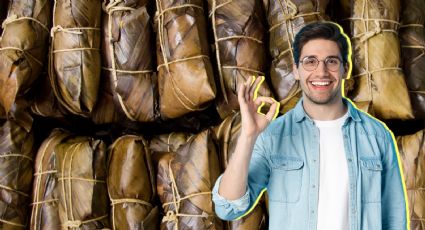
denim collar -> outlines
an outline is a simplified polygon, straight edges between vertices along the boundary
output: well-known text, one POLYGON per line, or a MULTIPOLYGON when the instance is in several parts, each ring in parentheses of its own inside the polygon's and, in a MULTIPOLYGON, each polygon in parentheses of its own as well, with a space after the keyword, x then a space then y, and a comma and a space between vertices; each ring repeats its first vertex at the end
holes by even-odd
MULTIPOLYGON (((359 115, 359 111, 357 110, 355 106, 351 100, 344 97, 343 98, 343 103, 347 106, 348 110, 348 118, 350 118, 354 121, 359 122, 361 121, 361 119, 359 115)), ((302 104, 303 102, 303 98, 301 98, 298 102, 294 108, 294 118, 296 122, 300 122, 304 120, 305 118, 311 120, 311 119, 306 113, 304 109, 302 104)))

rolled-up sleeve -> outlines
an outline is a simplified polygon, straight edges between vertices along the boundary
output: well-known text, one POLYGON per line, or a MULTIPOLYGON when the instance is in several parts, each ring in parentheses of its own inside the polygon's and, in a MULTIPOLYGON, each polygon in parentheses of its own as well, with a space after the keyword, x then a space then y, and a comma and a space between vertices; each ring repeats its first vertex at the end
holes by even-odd
POLYGON ((257 139, 253 151, 252 157, 249 165, 248 180, 248 185, 246 191, 244 195, 238 199, 234 200, 228 200, 221 196, 218 192, 222 176, 222 175, 218 178, 215 184, 212 192, 213 200, 215 207, 215 211, 218 217, 224 220, 233 220, 247 213, 247 211, 252 210, 251 206, 255 205, 262 190, 267 186, 270 173, 270 170, 268 162, 264 156, 265 152, 264 146, 265 148, 264 138, 261 134, 257 139))

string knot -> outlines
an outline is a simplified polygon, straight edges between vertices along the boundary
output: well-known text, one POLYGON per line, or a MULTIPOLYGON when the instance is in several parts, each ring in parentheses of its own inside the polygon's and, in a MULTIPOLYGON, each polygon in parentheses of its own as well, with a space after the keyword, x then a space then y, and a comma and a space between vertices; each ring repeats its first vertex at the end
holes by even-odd
POLYGON ((68 220, 69 221, 65 222, 65 227, 74 228, 79 228, 81 226, 82 222, 79 220, 72 221, 68 220))

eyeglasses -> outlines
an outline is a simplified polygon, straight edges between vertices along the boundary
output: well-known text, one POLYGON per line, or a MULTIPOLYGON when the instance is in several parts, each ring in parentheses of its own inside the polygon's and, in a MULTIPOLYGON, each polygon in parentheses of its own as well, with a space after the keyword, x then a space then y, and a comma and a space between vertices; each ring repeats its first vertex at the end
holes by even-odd
POLYGON ((300 62, 305 70, 308 71, 312 71, 316 70, 319 64, 319 62, 323 61, 326 67, 329 71, 337 71, 340 66, 342 61, 341 61, 339 57, 332 56, 328 57, 323 60, 318 60, 316 57, 312 56, 306 56, 300 62))

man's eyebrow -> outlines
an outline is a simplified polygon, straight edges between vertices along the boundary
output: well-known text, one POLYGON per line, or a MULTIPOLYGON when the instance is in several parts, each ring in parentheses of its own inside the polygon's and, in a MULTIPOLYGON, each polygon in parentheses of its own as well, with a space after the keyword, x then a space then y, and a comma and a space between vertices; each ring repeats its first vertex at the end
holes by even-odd
POLYGON ((327 58, 336 58, 340 59, 341 58, 337 55, 331 55, 326 57, 327 58))

